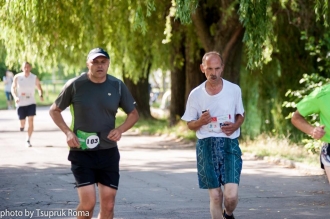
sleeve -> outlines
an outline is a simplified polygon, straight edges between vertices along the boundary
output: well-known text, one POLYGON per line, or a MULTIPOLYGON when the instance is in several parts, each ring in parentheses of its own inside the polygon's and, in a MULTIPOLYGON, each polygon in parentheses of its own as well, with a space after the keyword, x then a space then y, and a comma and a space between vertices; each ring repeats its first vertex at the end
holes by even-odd
POLYGON ((198 107, 196 105, 197 101, 194 100, 194 95, 191 93, 188 98, 186 106, 186 109, 184 115, 180 118, 183 120, 188 122, 190 121, 197 120, 198 118, 198 107))
POLYGON ((55 101, 56 106, 60 108, 61 110, 65 110, 67 107, 71 105, 72 101, 73 91, 74 87, 74 83, 71 83, 71 80, 64 85, 64 86, 62 90, 58 96, 55 101))
POLYGON ((319 107, 318 100, 317 96, 320 90, 321 89, 317 89, 301 100, 297 105, 297 109, 302 116, 304 117, 314 113, 319 113, 320 109, 319 107))
POLYGON ((237 98, 235 110, 235 115, 239 114, 243 116, 244 112, 244 108, 242 98, 241 90, 238 86, 237 93, 237 98))
POLYGON ((119 106, 123 109, 126 114, 128 114, 134 110, 136 103, 136 102, 133 97, 131 93, 127 87, 123 82, 119 80, 120 85, 119 90, 120 88, 120 102, 119 106))

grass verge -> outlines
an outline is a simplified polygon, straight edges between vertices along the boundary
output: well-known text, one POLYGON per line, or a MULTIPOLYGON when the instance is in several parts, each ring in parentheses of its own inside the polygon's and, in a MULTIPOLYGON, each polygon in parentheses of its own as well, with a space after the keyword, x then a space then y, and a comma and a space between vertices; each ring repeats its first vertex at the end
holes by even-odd
POLYGON ((260 135, 259 137, 253 140, 244 140, 246 139, 241 140, 240 145, 241 149, 243 153, 251 153, 260 158, 267 157, 273 157, 285 159, 315 167, 319 167, 319 154, 313 154, 305 149, 303 145, 293 144, 288 139, 272 137, 264 135, 260 135))

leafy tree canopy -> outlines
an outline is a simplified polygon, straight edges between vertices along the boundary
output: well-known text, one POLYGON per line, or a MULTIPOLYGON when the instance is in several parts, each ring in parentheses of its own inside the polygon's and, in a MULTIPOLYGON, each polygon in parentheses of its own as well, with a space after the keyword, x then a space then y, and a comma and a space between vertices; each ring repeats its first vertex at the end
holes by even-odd
MULTIPOLYGON (((281 10, 285 10, 295 12, 302 12, 306 11, 306 8, 302 8, 305 4, 301 4, 299 0, 242 0, 236 0, 235 2, 239 4, 239 10, 236 12, 239 14, 240 20, 245 29, 245 32, 243 40, 247 48, 248 61, 247 62, 247 67, 253 69, 261 67, 266 63, 270 61, 276 41, 276 33, 274 30, 274 24, 276 21, 276 14, 281 10)), ((183 23, 190 23, 191 21, 190 16, 198 6, 199 1, 195 0, 190 1, 188 0, 177 0, 176 2, 177 10, 176 17, 180 19, 183 23)), ((314 9, 316 21, 323 23, 325 28, 329 28, 329 1, 315 0, 308 3, 314 5, 314 9)), ((293 19, 299 19, 302 23, 305 18, 301 16, 298 16, 293 19)), ((309 22, 311 20, 305 19, 309 22)))
MULTIPOLYGON (((139 75, 145 67, 146 60, 151 58, 151 54, 166 54, 166 46, 161 44, 164 34, 165 25, 164 21, 167 4, 157 4, 158 13, 153 13, 156 9, 156 1, 128 1, 100 0, 96 2, 85 0, 62 0, 54 1, 40 0, 10 1, 0 0, 1 31, 0 38, 5 46, 3 50, 7 52, 6 63, 9 67, 26 60, 38 64, 50 72, 54 66, 62 65, 69 69, 82 69, 85 65, 86 55, 91 48, 102 47, 109 51, 113 69, 127 74, 133 77, 139 75)), ((161 57, 154 57, 153 62, 161 67, 168 65, 161 57)))

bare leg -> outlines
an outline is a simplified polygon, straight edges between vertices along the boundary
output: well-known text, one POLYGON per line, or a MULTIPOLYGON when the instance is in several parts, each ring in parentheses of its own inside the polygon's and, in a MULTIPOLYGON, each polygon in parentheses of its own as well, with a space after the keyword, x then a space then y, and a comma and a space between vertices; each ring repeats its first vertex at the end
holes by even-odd
POLYGON ((78 188, 79 204, 77 207, 77 219, 91 219, 93 215, 93 212, 96 201, 96 195, 95 184, 81 187, 78 188))
POLYGON ((326 174, 326 175, 328 179, 329 185, 330 183, 330 166, 324 166, 324 167, 326 174))
POLYGON ((34 129, 34 116, 29 116, 28 119, 28 131, 27 129, 28 133, 28 139, 29 141, 31 137, 34 129))
POLYGON ((98 185, 99 189, 100 203, 100 212, 98 216, 98 219, 113 219, 114 215, 114 211, 115 199, 117 190, 114 189, 99 183, 98 185))
POLYGON ((24 119, 22 120, 20 120, 20 130, 23 131, 24 129, 26 120, 24 119))
POLYGON ((10 109, 12 108, 12 105, 10 100, 8 100, 7 103, 7 108, 10 109))
POLYGON ((238 184, 233 183, 229 183, 224 185, 224 205, 226 210, 226 214, 228 215, 232 215, 238 203, 238 184))
POLYGON ((222 217, 223 207, 222 209, 223 199, 223 194, 221 188, 216 188, 214 189, 209 189, 210 203, 210 208, 211 218, 214 219, 221 219, 222 217))

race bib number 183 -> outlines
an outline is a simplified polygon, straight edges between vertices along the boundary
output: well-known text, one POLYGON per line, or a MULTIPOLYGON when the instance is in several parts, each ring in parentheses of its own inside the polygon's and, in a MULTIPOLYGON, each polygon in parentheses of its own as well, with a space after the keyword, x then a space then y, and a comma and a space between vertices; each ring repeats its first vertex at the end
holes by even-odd
POLYGON ((80 143, 80 148, 84 150, 88 149, 92 149, 99 145, 100 141, 98 136, 97 133, 89 133, 78 130, 77 131, 77 136, 80 143))

